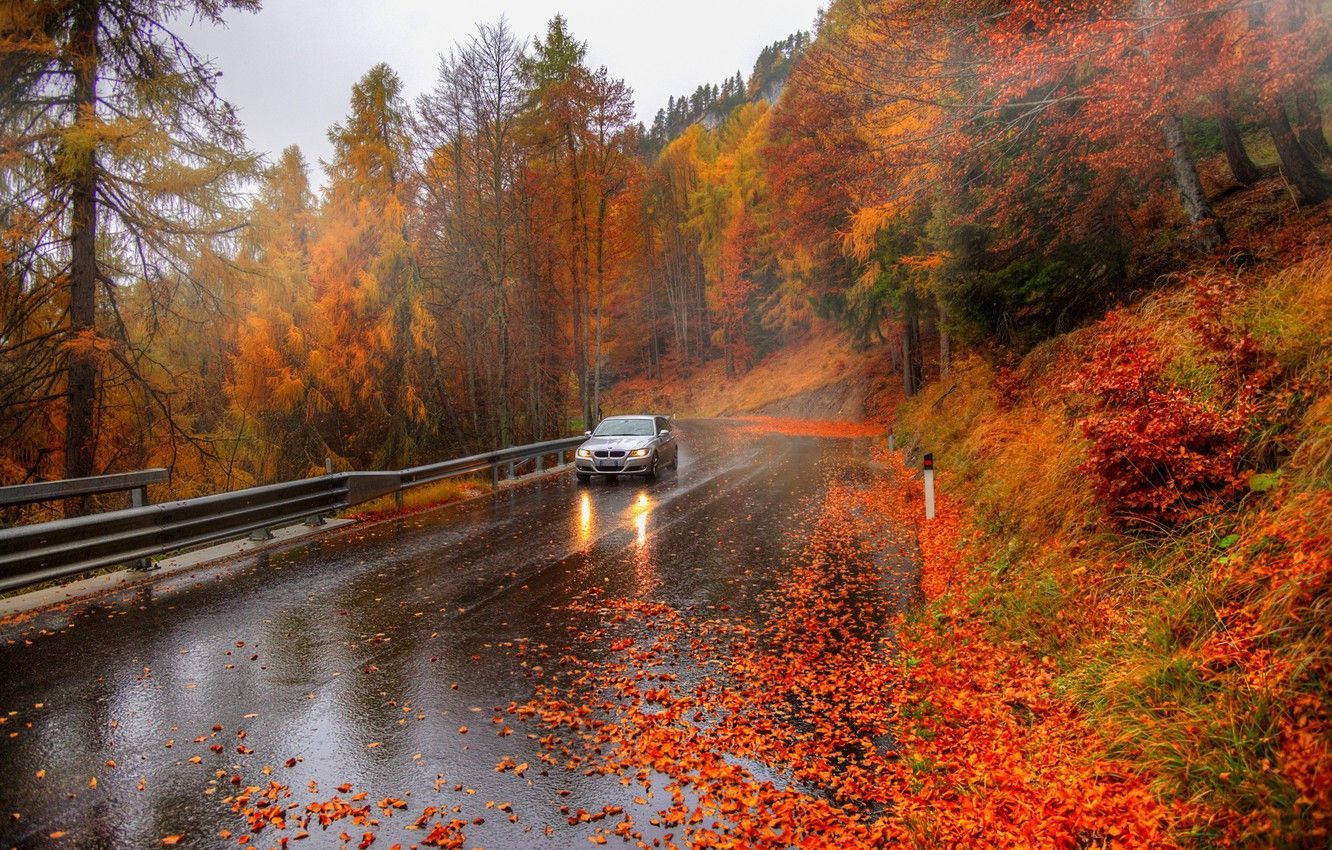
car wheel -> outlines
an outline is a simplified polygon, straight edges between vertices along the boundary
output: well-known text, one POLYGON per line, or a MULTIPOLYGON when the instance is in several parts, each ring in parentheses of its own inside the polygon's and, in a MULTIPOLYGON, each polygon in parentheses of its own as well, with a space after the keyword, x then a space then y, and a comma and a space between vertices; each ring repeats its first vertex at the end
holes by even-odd
POLYGON ((591 474, 580 472, 576 472, 577 483, 581 485, 590 483, 591 478, 591 474))
POLYGON ((658 478, 659 460, 658 455, 654 454, 652 459, 652 463, 648 470, 646 471, 645 476, 648 480, 652 480, 658 478))

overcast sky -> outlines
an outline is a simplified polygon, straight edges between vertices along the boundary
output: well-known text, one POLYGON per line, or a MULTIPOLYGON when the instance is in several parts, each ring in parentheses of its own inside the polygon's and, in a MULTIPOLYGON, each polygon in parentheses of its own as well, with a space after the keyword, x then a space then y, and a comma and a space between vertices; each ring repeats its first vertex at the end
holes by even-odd
POLYGON ((351 85, 377 62, 387 61, 403 79, 409 102, 434 85, 440 53, 472 34, 476 23, 505 17, 516 34, 526 39, 544 32, 548 19, 563 12, 575 37, 588 43, 588 65, 604 65, 634 89, 640 119, 647 125, 671 94, 689 93, 702 82, 718 82, 739 70, 747 77, 760 48, 799 29, 810 30, 821 0, 675 0, 668 2, 597 2, 593 0, 496 0, 490 3, 461 3, 450 0, 266 0, 259 14, 229 13, 227 27, 186 26, 189 42, 198 53, 212 58, 223 73, 220 93, 239 109, 255 151, 275 153, 292 143, 300 145, 312 167, 331 153, 325 130, 346 115, 351 85))

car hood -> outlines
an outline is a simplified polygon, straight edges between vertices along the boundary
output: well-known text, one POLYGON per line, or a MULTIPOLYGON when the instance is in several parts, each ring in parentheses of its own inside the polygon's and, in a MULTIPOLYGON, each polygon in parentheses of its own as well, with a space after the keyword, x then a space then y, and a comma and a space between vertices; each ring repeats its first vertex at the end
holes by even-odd
POLYGON ((628 451, 633 449, 649 447, 654 438, 650 436, 606 436, 604 437, 590 437, 581 447, 591 450, 611 450, 615 449, 628 451))

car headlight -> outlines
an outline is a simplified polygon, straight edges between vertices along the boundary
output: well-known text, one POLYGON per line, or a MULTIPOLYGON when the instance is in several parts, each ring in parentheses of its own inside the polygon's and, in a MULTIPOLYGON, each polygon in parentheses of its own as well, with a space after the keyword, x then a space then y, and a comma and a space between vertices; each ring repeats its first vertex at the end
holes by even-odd
POLYGON ((643 457, 648 455, 650 450, 646 448, 637 449, 631 450, 628 454, 629 457, 643 457))
POLYGON ((582 458, 592 458, 593 456, 592 451, 590 450, 579 448, 576 453, 577 457, 582 458))

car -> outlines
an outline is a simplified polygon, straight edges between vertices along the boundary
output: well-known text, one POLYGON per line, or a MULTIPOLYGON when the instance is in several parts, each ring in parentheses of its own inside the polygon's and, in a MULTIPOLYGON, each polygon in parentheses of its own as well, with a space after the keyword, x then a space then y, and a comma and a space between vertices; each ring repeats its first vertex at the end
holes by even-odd
POLYGON ((652 414, 610 416, 600 422, 593 431, 584 432, 590 438, 575 451, 575 473, 579 483, 587 483, 595 475, 621 475, 638 474, 654 479, 662 469, 678 467, 678 449, 671 417, 652 414))

